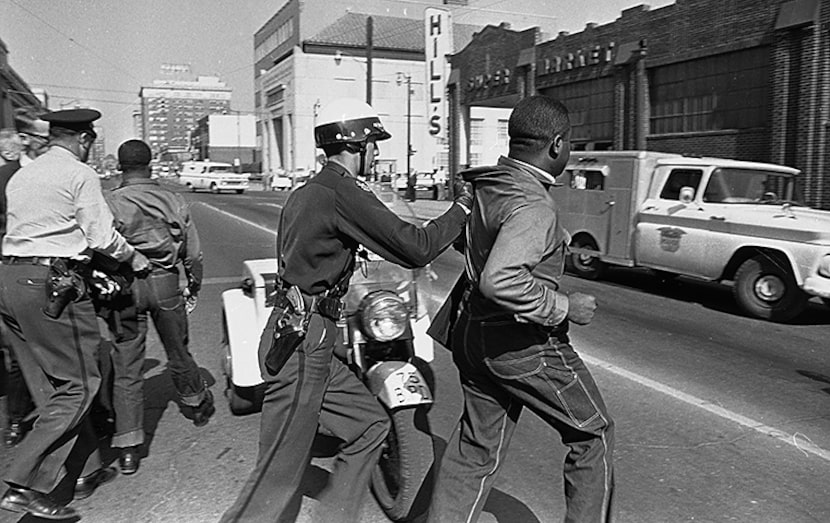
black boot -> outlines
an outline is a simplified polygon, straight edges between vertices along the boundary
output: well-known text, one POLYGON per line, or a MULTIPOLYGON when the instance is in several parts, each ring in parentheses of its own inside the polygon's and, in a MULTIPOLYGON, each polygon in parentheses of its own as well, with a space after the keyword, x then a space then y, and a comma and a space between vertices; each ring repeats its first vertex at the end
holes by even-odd
POLYGON ((209 422, 209 418, 215 413, 214 400, 212 393, 209 389, 205 389, 205 395, 199 406, 193 408, 193 412, 192 419, 195 426, 200 427, 204 426, 209 422))

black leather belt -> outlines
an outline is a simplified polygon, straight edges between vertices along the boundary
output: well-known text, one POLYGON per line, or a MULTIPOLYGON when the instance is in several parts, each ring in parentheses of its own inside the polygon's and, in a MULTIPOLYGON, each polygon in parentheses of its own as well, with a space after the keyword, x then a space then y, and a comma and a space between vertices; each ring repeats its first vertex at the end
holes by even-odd
POLYGON ((53 257, 36 257, 38 256, 30 257, 2 256, 2 263, 9 265, 39 265, 48 266, 52 264, 53 257))

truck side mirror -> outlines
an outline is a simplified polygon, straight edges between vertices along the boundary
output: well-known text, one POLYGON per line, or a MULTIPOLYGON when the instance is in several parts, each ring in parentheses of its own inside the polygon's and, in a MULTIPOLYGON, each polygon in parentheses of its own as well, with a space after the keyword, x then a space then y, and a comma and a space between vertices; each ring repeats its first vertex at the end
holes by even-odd
POLYGON ((685 186, 680 189, 679 199, 682 203, 687 204, 691 203, 693 201, 695 194, 695 189, 689 186, 685 186))

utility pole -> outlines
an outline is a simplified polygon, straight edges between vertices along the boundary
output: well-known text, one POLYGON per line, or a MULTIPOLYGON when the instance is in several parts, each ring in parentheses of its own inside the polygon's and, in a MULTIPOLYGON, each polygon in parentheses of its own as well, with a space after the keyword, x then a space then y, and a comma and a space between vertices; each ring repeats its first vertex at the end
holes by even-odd
POLYGON ((366 22, 366 40, 367 38, 366 53, 367 64, 366 73, 366 103, 372 106, 372 77, 373 73, 372 69, 373 47, 373 18, 369 15, 366 22))
MULTIPOLYGON (((397 74, 397 84, 402 85, 405 81, 407 93, 407 125, 406 166, 407 186, 409 191, 411 191, 412 181, 410 178, 412 174, 411 171, 411 158, 412 154, 411 137, 411 74, 399 72, 397 74)), ((410 197, 414 202, 414 193, 410 197)))

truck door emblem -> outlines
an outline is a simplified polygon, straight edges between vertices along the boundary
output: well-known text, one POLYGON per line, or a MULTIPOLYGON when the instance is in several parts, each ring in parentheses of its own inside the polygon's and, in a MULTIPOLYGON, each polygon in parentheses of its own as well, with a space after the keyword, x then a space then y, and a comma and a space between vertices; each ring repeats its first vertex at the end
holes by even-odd
POLYGON ((660 246, 661 250, 674 253, 678 251, 679 249, 682 237, 686 233, 682 230, 674 227, 662 227, 658 229, 660 232, 660 246))

